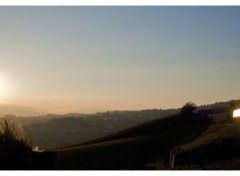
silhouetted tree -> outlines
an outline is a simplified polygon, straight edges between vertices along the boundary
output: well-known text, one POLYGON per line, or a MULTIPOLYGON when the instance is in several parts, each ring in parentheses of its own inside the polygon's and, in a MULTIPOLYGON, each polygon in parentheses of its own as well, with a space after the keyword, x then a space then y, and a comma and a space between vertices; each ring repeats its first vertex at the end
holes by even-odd
POLYGON ((196 110, 197 109, 196 104, 192 102, 189 102, 185 103, 181 109, 181 113, 183 117, 185 117, 187 120, 192 121, 192 117, 195 109, 196 110))

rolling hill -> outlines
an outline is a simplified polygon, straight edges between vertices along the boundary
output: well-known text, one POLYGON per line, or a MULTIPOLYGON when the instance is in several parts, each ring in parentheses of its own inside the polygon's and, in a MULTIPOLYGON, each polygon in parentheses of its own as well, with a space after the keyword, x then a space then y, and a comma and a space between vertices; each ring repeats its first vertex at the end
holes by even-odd
POLYGON ((175 115, 164 119, 156 120, 125 130, 119 132, 99 139, 86 142, 69 146, 61 147, 49 150, 50 151, 58 151, 58 157, 56 163, 56 168, 60 170, 101 170, 119 170, 148 169, 147 164, 159 158, 164 158, 174 146, 186 143, 191 141, 194 139, 208 127, 208 125, 203 123, 188 123, 179 115, 175 115))
POLYGON ((198 169, 219 170, 239 170, 240 168, 239 164, 240 162, 240 125, 239 121, 236 121, 232 123, 228 123, 214 124, 212 125, 205 131, 194 140, 188 143, 173 148, 172 152, 175 155, 174 164, 172 164, 172 167, 168 167, 168 169, 174 169, 174 170, 178 169, 182 170, 191 169, 200 170, 198 169))

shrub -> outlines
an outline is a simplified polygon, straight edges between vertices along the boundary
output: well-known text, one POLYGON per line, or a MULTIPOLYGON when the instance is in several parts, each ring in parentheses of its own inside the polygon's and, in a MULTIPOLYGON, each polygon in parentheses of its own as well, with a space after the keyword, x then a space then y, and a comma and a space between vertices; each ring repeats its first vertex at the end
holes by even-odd
POLYGON ((4 118, 0 119, 0 151, 3 152, 21 152, 32 151, 32 145, 31 141, 28 136, 27 133, 26 129, 21 125, 15 125, 11 118, 2 117, 4 118))

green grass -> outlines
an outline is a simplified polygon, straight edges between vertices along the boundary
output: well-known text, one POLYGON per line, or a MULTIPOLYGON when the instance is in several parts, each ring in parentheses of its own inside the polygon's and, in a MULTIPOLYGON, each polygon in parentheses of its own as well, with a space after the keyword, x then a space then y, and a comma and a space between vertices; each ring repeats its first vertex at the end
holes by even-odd
POLYGON ((58 149, 58 156, 56 164, 57 169, 62 170, 66 169, 67 170, 71 169, 72 170, 110 170, 133 169, 140 169, 149 162, 153 161, 166 155, 168 155, 168 153, 172 147, 191 141, 193 139, 201 132, 206 128, 206 124, 185 124, 187 125, 178 126, 161 130, 159 131, 137 135, 130 137, 121 138, 103 142, 92 144, 80 146, 74 146, 67 148, 58 149))

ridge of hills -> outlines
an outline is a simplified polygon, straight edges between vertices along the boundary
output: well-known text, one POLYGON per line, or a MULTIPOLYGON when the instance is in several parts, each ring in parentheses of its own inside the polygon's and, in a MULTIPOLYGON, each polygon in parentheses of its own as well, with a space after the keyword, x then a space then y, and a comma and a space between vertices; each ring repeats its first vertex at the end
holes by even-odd
MULTIPOLYGON (((156 122, 150 122, 156 120, 157 124, 158 119, 163 119, 167 117, 171 116, 180 112, 180 109, 145 109, 147 110, 133 111, 111 111, 101 112, 94 114, 87 114, 71 113, 63 115, 48 114, 44 116, 35 117, 31 118, 16 118, 13 120, 26 126, 30 133, 34 144, 42 148, 52 148, 61 146, 74 145, 80 143, 86 142, 97 139, 102 138, 129 128, 140 126, 144 123, 148 122, 150 123, 154 123, 156 122)), ((227 102, 219 102, 207 105, 198 106, 198 109, 201 110, 212 108, 226 108, 230 103, 238 100, 232 100, 227 102)), ((128 132, 124 135, 133 135, 128 132)), ((152 128, 160 128, 155 126, 152 128)), ((168 123, 172 125, 174 124, 168 123)))

